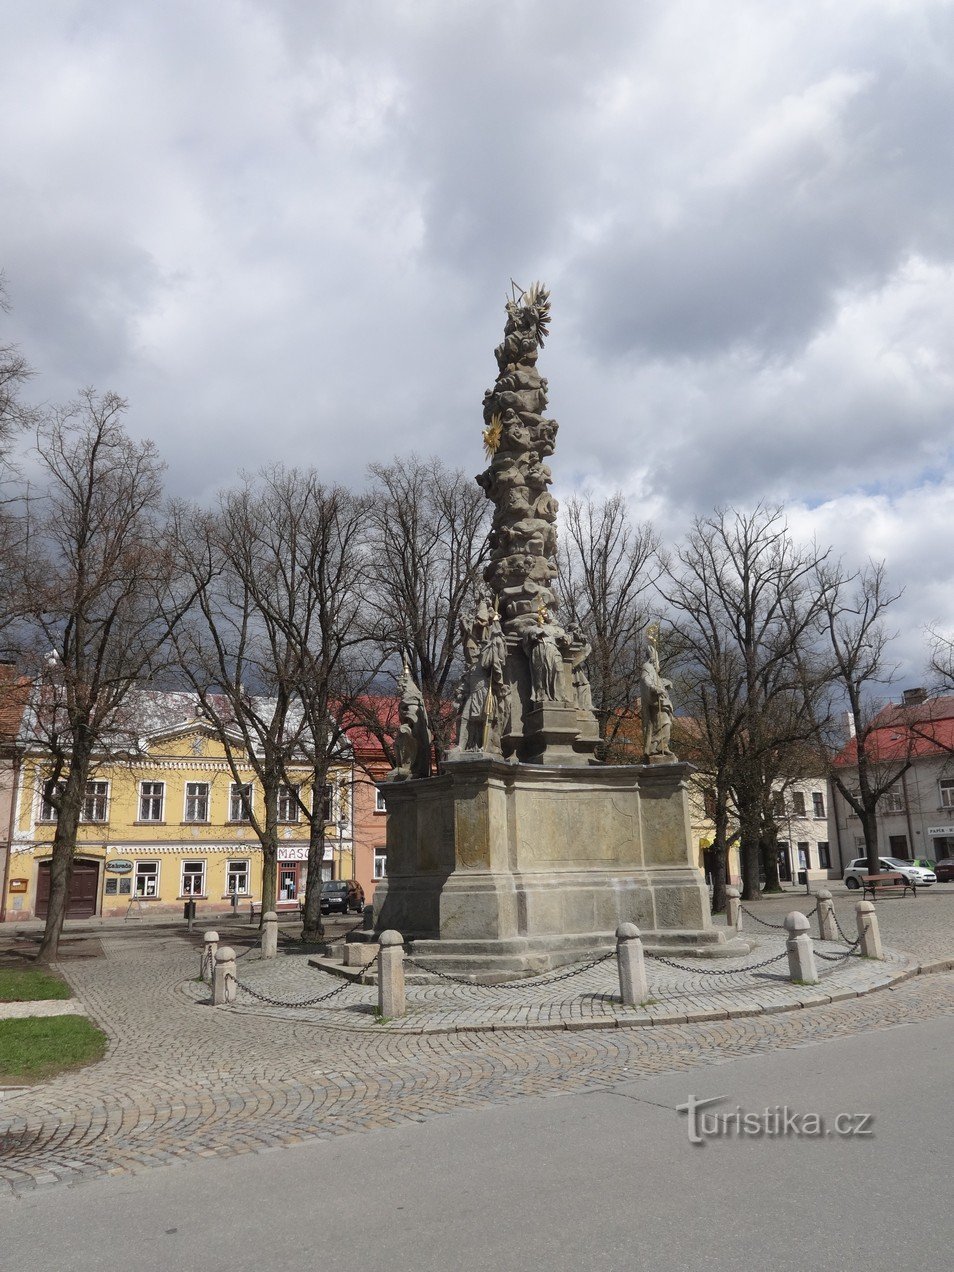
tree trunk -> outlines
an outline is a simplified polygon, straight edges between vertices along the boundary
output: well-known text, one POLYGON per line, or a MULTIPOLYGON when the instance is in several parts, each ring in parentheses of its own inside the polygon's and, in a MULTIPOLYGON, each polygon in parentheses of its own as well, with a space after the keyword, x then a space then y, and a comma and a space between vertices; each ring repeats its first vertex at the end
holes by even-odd
POLYGON ((860 818, 864 835, 868 868, 868 873, 872 874, 881 872, 879 856, 880 858, 877 834, 876 816, 874 811, 866 811, 860 818))
POLYGON ((45 927, 38 954, 38 961, 46 965, 56 960, 68 903, 69 892, 76 846, 76 837, 82 798, 85 793, 85 775, 81 766, 69 774, 63 791, 52 848, 49 903, 45 927))
POLYGON ((759 822, 758 809, 744 807, 740 808, 740 849, 742 880, 742 900, 757 900, 761 890, 759 865, 760 861, 759 822))
POLYGON ((781 885, 778 863, 778 856, 775 836, 764 836, 760 837, 759 848, 765 881, 763 889, 765 893, 781 893, 783 889, 781 885))
POLYGON ((728 869, 728 811, 724 799, 717 797, 714 820, 715 827, 713 881, 713 892, 711 906, 712 913, 724 913, 726 906, 726 892, 728 869))
MULTIPOLYGON (((324 824, 319 815, 320 801, 316 797, 311 804, 313 810, 309 834, 309 850, 306 880, 306 894, 301 938, 303 942, 314 943, 322 942, 325 936, 320 905, 322 878, 321 873, 325 847, 324 824)), ((324 770, 316 770, 313 785, 313 792, 321 791, 324 786, 326 774, 324 770)))

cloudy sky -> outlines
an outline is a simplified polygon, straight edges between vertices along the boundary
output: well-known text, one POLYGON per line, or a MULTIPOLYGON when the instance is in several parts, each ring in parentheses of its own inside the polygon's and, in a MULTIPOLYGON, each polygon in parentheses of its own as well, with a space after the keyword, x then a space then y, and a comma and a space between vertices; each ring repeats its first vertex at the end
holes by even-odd
POLYGON ((174 492, 205 500, 239 471, 277 460, 317 465, 329 478, 362 483, 366 462, 413 450, 479 470, 482 391, 492 383, 509 281, 545 280, 553 291, 553 330, 541 362, 561 431, 553 466, 559 491, 620 489, 673 540, 712 505, 784 501, 799 532, 832 543, 854 561, 874 553, 907 590, 897 613, 907 683, 919 677, 925 622, 954 623, 952 436, 954 407, 954 4, 928 0, 752 0, 505 0, 6 0, 0 99, 5 179, 0 184, 0 261, 13 310, 0 329, 37 367, 32 396, 58 402, 88 383, 130 399, 129 430, 159 442, 174 492))

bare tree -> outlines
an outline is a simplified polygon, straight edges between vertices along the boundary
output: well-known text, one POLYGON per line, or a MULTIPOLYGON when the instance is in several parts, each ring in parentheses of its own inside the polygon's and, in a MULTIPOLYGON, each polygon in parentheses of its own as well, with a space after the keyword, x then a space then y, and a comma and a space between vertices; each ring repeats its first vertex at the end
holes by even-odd
POLYGON ((643 635, 650 614, 645 594, 659 575, 658 538, 649 523, 633 524, 623 494, 617 493, 605 499, 571 498, 565 505, 558 561, 560 586, 568 622, 581 628, 592 648, 588 663, 595 713, 610 757, 617 742, 626 743, 627 725, 639 701, 643 635))
POLYGON ((366 502, 338 487, 323 487, 316 474, 277 467, 245 480, 242 487, 223 496, 217 514, 183 513, 180 517, 182 551, 194 583, 196 603, 175 637, 182 674, 198 696, 204 713, 222 744, 234 782, 241 787, 248 767, 255 774, 264 795, 260 811, 249 800, 245 812, 263 852, 263 913, 276 904, 279 795, 285 785, 309 824, 309 860, 306 893, 306 937, 320 934, 320 875, 328 819, 324 796, 329 769, 343 752, 345 707, 349 696, 367 685, 374 671, 353 655, 368 642, 361 617, 364 603, 362 534, 366 502), (297 779, 305 765, 311 770, 306 794, 297 779))
POLYGON ((833 784, 861 821, 869 872, 876 873, 880 867, 877 837, 877 804, 911 766, 911 730, 903 719, 903 710, 894 713, 894 723, 906 733, 906 743, 887 756, 877 740, 877 730, 884 727, 884 691, 895 679, 896 665, 891 662, 889 646, 894 636, 885 629, 885 613, 903 594, 888 585, 884 564, 869 561, 859 572, 847 572, 841 564, 818 567, 815 586, 821 601, 821 629, 831 659, 833 696, 827 713, 819 719, 818 735, 822 754, 829 757, 843 749, 832 738, 832 725, 841 710, 846 713, 850 734, 851 767, 857 776, 857 788, 847 782, 843 765, 831 764, 828 769, 833 784))
POLYGON ((449 746, 452 724, 446 706, 459 670, 460 622, 481 579, 481 570, 486 559, 490 506, 478 485, 459 470, 449 470, 437 458, 423 459, 413 456, 369 467, 373 479, 368 517, 371 630, 383 654, 398 663, 405 657, 423 694, 434 736, 436 758, 439 762, 449 746))
POLYGON ((695 521, 692 532, 657 586, 673 610, 673 622, 682 644, 684 674, 698 696, 687 704, 710 732, 706 742, 716 764, 718 797, 725 782, 732 790, 739 820, 744 897, 758 896, 761 860, 768 890, 779 888, 776 853, 767 850, 762 818, 767 804, 767 757, 780 746, 804 736, 808 726, 792 705, 804 688, 798 649, 808 641, 820 604, 810 585, 825 554, 814 548, 798 548, 790 537, 781 508, 758 505, 751 513, 724 509, 695 521))
POLYGON ((85 390, 78 402, 54 412, 38 431, 37 455, 46 486, 28 508, 30 552, 18 564, 19 644, 22 659, 35 678, 29 713, 30 743, 45 756, 46 796, 57 816, 52 852, 49 909, 39 954, 42 961, 55 959, 66 910, 79 824, 91 769, 123 729, 122 707, 132 687, 161 663, 170 622, 177 618, 176 604, 168 605, 164 620, 160 595, 182 597, 176 592, 177 562, 161 505, 163 466, 152 443, 130 440, 121 423, 127 404, 116 395, 85 390))
MULTIPOLYGON (((4 342, 0 347, 0 462, 7 461, 12 440, 19 431, 36 422, 36 411, 22 401, 21 390, 34 373, 16 345, 4 342)), ((0 274, 0 312, 8 313, 10 309, 3 278, 0 274)))

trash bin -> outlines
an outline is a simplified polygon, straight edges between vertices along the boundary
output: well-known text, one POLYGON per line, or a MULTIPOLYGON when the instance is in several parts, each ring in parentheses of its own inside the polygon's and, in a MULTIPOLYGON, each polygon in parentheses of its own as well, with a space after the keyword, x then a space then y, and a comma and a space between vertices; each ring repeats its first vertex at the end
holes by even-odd
POLYGON ((196 918, 196 904, 195 900, 187 900, 184 904, 184 911, 183 918, 192 921, 196 918))
POLYGON ((799 870, 797 876, 797 881, 799 885, 807 885, 807 874, 806 870, 799 870))

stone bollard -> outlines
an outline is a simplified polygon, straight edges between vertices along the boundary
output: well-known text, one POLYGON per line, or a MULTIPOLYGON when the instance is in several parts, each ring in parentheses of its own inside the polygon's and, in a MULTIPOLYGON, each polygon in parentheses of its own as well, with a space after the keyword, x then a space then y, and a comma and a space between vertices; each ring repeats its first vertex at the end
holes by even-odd
POLYGON ((202 960, 200 970, 201 979, 210 984, 213 976, 213 970, 215 963, 215 957, 218 946, 218 933, 212 929, 204 933, 204 943, 201 956, 202 960))
POLYGON ((838 934, 835 919, 832 893, 826 889, 821 889, 815 894, 817 901, 817 914, 819 939, 831 942, 837 942, 838 934))
POLYGON ((726 923, 727 927, 733 928, 737 931, 741 930, 741 914, 740 891, 736 886, 727 886, 725 890, 726 898, 726 923))
POLYGON ((222 1005, 229 1004, 235 1001, 237 990, 236 979, 236 960, 234 948, 223 946, 217 949, 215 957, 215 965, 212 990, 212 1005, 222 1005))
POLYGON ((878 960, 883 960, 883 949, 880 936, 879 924, 874 904, 869 901, 861 901, 856 904, 856 913, 857 929, 860 940, 860 951, 863 957, 878 960))
POLYGON ((790 979, 795 983, 816 984, 818 979, 810 933, 810 922, 801 911, 790 912, 783 923, 790 935, 785 945, 788 955, 790 979))
POLYGON ((271 959, 277 957, 278 939, 278 915, 273 911, 269 911, 263 917, 263 923, 261 945, 263 959, 271 959))
POLYGON ((638 1006, 646 1002, 649 997, 649 993, 645 967, 645 961, 639 929, 633 923, 625 922, 616 928, 618 970, 621 998, 624 1006, 638 1006))
POLYGON ((387 1019, 396 1019, 405 1016, 406 1006, 403 961, 404 960, 403 939, 400 933, 394 930, 386 930, 379 937, 380 951, 378 966, 378 1007, 380 1015, 387 1019))

